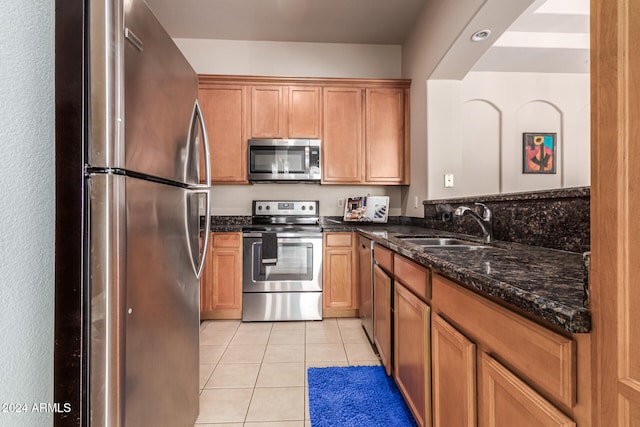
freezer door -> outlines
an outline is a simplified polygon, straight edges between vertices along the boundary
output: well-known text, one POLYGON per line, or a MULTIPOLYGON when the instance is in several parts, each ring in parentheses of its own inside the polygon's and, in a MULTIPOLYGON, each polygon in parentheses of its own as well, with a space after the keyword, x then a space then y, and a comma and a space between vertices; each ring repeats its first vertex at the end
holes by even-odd
POLYGON ((199 410, 199 284, 193 252, 199 237, 198 194, 186 189, 134 178, 100 173, 91 178, 91 216, 111 216, 104 229, 98 221, 92 221, 91 251, 92 255, 92 295, 91 384, 92 426, 151 426, 166 427, 193 426, 199 410))
MULTIPOLYGON (((199 163, 201 146, 190 147, 197 138, 191 138, 192 120, 198 89, 197 75, 143 0, 126 0, 124 10, 124 57, 124 164, 118 167, 144 174, 187 184, 198 184, 198 176, 188 172, 189 165, 199 163)), ((199 143, 205 142, 200 138, 199 143)))

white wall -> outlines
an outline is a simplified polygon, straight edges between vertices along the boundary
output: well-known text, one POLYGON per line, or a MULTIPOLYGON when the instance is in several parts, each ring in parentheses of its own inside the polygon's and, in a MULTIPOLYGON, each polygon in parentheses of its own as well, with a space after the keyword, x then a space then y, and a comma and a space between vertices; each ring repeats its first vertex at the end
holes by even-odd
POLYGON ((401 45, 375 45, 324 43, 310 43, 189 39, 178 39, 175 42, 198 74, 212 74, 313 77, 362 78, 401 78, 401 45))
POLYGON ((590 155, 590 108, 589 74, 509 73, 479 73, 469 73, 463 81, 431 80, 428 85, 428 155, 429 159, 428 178, 428 197, 432 199, 464 196, 528 191, 589 185, 590 155), (522 174, 522 132, 542 132, 557 133, 557 174, 522 174), (444 188, 444 173, 454 173, 456 185, 452 188, 444 188))
MULTIPOLYGON (((412 79, 411 100, 411 186, 402 192, 403 212, 410 216, 422 216, 422 209, 413 209, 413 201, 416 196, 423 200, 452 195, 467 195, 493 192, 493 181, 505 182, 507 178, 500 175, 502 171, 476 167, 496 155, 502 147, 494 143, 495 137, 495 128, 490 128, 481 120, 473 119, 477 115, 502 120, 501 111, 490 102, 474 102, 462 104, 470 99, 463 98, 467 86, 462 86, 461 80, 490 46, 490 41, 486 43, 470 43, 470 36, 479 29, 491 28, 495 39, 530 6, 533 0, 516 0, 506 3, 502 0, 429 0, 426 4, 412 33, 403 45, 403 77, 412 79), (485 148, 476 154, 460 141, 469 139, 469 135, 480 130, 485 148), (444 171, 450 169, 454 172, 454 190, 444 191, 444 171), (461 127, 463 114, 467 124, 473 122, 477 128, 461 127), (437 78, 439 82, 434 85, 430 80, 437 78), (466 175, 460 173, 464 168, 466 175), (476 166, 468 167, 473 162, 476 166)), ((564 181, 565 187, 574 178, 564 181)), ((508 191, 509 185, 505 185, 504 191, 508 191)))
MULTIPOLYGON (((34 403, 52 403, 53 397, 54 222, 54 148, 53 31, 54 3, 46 0, 35 0, 24 2, 5 1, 0 19, 0 55, 2 62, 0 69, 0 190, 0 302, 0 369, 2 373, 0 383, 0 404, 25 403, 29 412, 34 403)), ((16 427, 44 426, 52 424, 51 413, 0 413, 0 425, 16 427)))
POLYGON ((421 202, 416 209, 413 202, 417 196, 420 202, 428 197, 428 164, 432 163, 428 158, 427 147, 428 143, 427 130, 432 125, 427 114, 427 81, 440 62, 465 26, 480 9, 487 0, 432 0, 426 3, 413 31, 403 46, 402 69, 404 78, 412 78, 411 94, 411 187, 403 190, 402 199, 403 215, 420 217, 424 214, 421 202))
POLYGON ((217 185, 213 187, 211 208, 214 215, 251 215, 251 201, 255 199, 320 200, 320 216, 343 216, 345 207, 338 207, 338 199, 354 196, 389 196, 389 216, 401 216, 401 202, 400 189, 396 187, 324 185, 312 184, 256 184, 252 185, 217 185))
MULTIPOLYGON (((376 45, 239 41, 218 40, 175 39, 176 43, 198 74, 211 74, 356 78, 401 78, 401 47, 397 45, 376 45)), ((390 215, 401 215, 401 189, 396 187, 323 185, 311 184, 256 184, 252 185, 224 185, 214 186, 212 194, 212 211, 214 215, 251 215, 251 200, 262 199, 303 199, 320 200, 320 214, 324 216, 343 215, 343 208, 338 206, 338 198, 345 198, 350 196, 385 195, 390 197, 390 215)))

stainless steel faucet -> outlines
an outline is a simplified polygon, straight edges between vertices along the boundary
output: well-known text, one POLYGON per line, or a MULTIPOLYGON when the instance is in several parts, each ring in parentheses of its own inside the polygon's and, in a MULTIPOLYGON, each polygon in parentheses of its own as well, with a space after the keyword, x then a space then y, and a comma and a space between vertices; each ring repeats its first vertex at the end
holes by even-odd
POLYGON ((478 215, 473 209, 466 206, 459 206, 454 212, 454 216, 462 217, 466 213, 468 213, 478 222, 482 229, 485 243, 490 243, 493 238, 493 222, 492 213, 490 209, 485 205, 481 203, 476 203, 474 204, 483 208, 482 216, 478 215))

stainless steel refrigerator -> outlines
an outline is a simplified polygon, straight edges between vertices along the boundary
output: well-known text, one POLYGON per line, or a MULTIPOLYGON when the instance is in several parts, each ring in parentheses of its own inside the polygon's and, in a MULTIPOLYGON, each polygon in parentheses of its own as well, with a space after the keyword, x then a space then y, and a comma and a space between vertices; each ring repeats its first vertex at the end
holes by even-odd
POLYGON ((200 208, 209 216, 209 174, 206 132, 197 100, 198 77, 143 0, 73 0, 56 4, 56 310, 54 372, 56 402, 69 403, 70 411, 54 415, 55 425, 118 426, 194 426, 199 406, 199 277, 206 254, 209 220, 200 228, 200 208))

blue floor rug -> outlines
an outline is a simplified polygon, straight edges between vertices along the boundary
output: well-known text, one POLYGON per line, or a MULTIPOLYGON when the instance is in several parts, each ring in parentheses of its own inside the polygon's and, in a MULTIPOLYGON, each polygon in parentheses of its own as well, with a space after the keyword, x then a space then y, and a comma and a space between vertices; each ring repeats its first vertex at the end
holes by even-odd
POLYGON ((309 400, 309 408, 312 427, 412 427, 416 424, 397 387, 391 378, 387 376, 383 367, 379 366, 357 366, 351 367, 308 368, 309 400))

